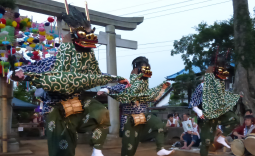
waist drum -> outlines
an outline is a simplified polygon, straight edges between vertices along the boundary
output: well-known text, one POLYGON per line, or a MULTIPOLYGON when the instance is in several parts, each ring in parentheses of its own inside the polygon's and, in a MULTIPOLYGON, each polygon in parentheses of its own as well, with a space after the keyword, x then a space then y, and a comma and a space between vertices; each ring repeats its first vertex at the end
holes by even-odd
POLYGON ((146 124, 146 118, 144 113, 139 113, 141 114, 134 114, 130 115, 132 116, 132 119, 135 127, 136 126, 142 124, 146 124))
POLYGON ((77 98, 79 97, 74 97, 73 99, 69 99, 66 101, 62 101, 61 103, 65 111, 65 117, 67 117, 73 114, 75 114, 82 113, 83 109, 82 105, 79 99, 77 98))

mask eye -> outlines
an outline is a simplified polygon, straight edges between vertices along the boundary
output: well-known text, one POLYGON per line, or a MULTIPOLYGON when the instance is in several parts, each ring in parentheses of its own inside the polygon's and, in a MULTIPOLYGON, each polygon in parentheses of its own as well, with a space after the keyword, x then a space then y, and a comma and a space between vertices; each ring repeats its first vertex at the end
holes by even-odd
POLYGON ((84 38, 86 37, 86 33, 82 31, 78 31, 77 33, 79 37, 84 38))

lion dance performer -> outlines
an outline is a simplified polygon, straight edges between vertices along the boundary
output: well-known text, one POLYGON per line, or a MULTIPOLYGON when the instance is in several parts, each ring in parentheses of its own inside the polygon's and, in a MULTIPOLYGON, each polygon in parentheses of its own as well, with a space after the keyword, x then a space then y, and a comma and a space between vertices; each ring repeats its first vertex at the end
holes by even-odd
POLYGON ((9 75, 14 80, 18 80, 31 81, 34 86, 38 89, 36 93, 44 101, 44 112, 48 114, 46 119, 47 125, 47 133, 49 156, 74 156, 77 143, 77 134, 86 132, 87 131, 92 131, 91 144, 94 146, 92 156, 103 156, 101 150, 107 135, 110 124, 108 110, 98 101, 91 97, 87 96, 84 90, 87 90, 96 86, 105 85, 110 82, 117 82, 125 79, 120 77, 106 74, 102 74, 98 66, 98 63, 92 50, 97 42, 97 38, 94 34, 95 29, 91 30, 91 25, 88 16, 80 12, 74 7, 69 4, 67 13, 63 13, 62 18, 70 27, 71 34, 67 35, 64 40, 68 43, 62 43, 59 48, 57 56, 44 59, 34 63, 20 68, 9 75))
POLYGON ((200 118, 198 122, 199 126, 201 129, 201 134, 200 132, 202 146, 201 144, 200 148, 200 152, 201 156, 207 156, 210 145, 213 143, 217 125, 221 125, 223 132, 217 139, 218 143, 230 148, 230 146, 226 143, 224 135, 225 136, 229 135, 232 131, 239 123, 239 119, 232 110, 235 105, 240 98, 240 95, 231 93, 232 92, 225 91, 225 85, 224 81, 227 77, 229 73, 226 70, 225 64, 226 62, 225 57, 221 56, 217 56, 215 60, 216 64, 215 66, 209 66, 205 74, 204 78, 204 82, 199 85, 196 89, 192 96, 189 108, 193 108, 193 110, 200 118))
POLYGON ((155 138, 156 142, 157 150, 157 155, 161 156, 166 155, 173 153, 173 151, 168 151, 164 149, 164 133, 163 131, 165 124, 163 124, 161 120, 152 114, 147 114, 146 111, 148 103, 149 102, 159 99, 170 84, 165 82, 156 87, 149 89, 148 86, 148 78, 151 77, 152 73, 150 70, 150 65, 148 59, 144 57, 139 57, 134 59, 132 63, 133 67, 130 77, 130 86, 123 84, 118 84, 115 86, 108 86, 102 89, 98 93, 98 95, 101 95, 103 91, 116 100, 122 103, 123 110, 121 119, 122 123, 121 124, 122 141, 122 145, 121 156, 134 156, 136 152, 139 142, 150 139, 155 138))

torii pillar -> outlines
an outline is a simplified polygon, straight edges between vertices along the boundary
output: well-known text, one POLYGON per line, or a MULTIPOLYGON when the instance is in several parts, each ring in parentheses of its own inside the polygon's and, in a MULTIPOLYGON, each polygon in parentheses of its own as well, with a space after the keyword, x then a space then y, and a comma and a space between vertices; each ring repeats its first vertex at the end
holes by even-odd
MULTIPOLYGON (((106 50, 107 68, 107 73, 112 75, 116 75, 117 77, 117 67, 116 48, 116 40, 115 27, 112 25, 108 25, 107 27, 106 25, 107 41, 106 50)), ((116 134, 116 136, 119 132, 120 121, 119 120, 119 102, 118 102, 110 97, 109 95, 108 98, 108 105, 110 120, 111 125, 109 129, 110 134, 116 134)), ((116 85, 114 84, 109 84, 112 85, 116 85)))
MULTIPOLYGON (((134 41, 122 39, 120 35, 116 35, 115 31, 115 27, 112 25, 107 25, 105 31, 107 32, 99 32, 98 38, 98 42, 99 44, 106 45, 106 49, 107 69, 107 73, 113 75, 117 75, 117 62, 116 51, 116 47, 119 47, 131 49, 137 49, 137 41, 134 41)), ((119 117, 119 104, 120 103, 108 96, 108 107, 110 114, 110 121, 111 125, 109 130, 110 134, 118 136, 120 124, 119 117)), ((108 85, 114 85, 116 84, 112 83, 108 85)))

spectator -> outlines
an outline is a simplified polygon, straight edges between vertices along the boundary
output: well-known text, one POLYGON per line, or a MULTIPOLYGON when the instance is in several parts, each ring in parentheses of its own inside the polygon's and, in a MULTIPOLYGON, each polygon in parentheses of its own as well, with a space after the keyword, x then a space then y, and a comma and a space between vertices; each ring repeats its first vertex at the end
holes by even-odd
POLYGON ((197 131, 197 126, 195 130, 192 125, 192 121, 188 119, 190 118, 189 117, 188 114, 183 114, 183 120, 184 120, 183 124, 184 132, 181 136, 180 138, 184 141, 184 146, 180 149, 183 149, 190 150, 192 146, 197 147, 199 146, 200 142, 200 137, 198 132, 197 131), (187 125, 189 126, 186 126, 187 125))
MULTIPOLYGON (((250 115, 254 116, 253 115, 253 113, 251 109, 247 109, 245 112, 245 116, 250 115)), ((255 118, 253 118, 253 123, 255 123, 255 118)), ((243 126, 245 124, 244 122, 243 126)))
POLYGON ((245 112, 245 116, 249 115, 253 115, 253 113, 251 109, 247 109, 245 112))
POLYGON ((234 128, 233 134, 236 140, 237 139, 243 139, 246 135, 249 130, 249 129, 253 127, 253 121, 254 117, 252 115, 249 115, 245 116, 245 118, 244 125, 240 126, 235 129, 234 128))
POLYGON ((174 119, 173 114, 169 114, 168 116, 168 120, 166 126, 167 127, 177 127, 177 121, 178 120, 174 119))
POLYGON ((192 125, 195 133, 196 131, 199 135, 198 130, 199 130, 198 127, 197 122, 196 124, 194 118, 192 118, 191 121, 192 121, 192 125))
POLYGON ((177 127, 180 127, 179 121, 180 122, 179 114, 177 113, 175 113, 174 116, 174 118, 177 122, 177 127))

